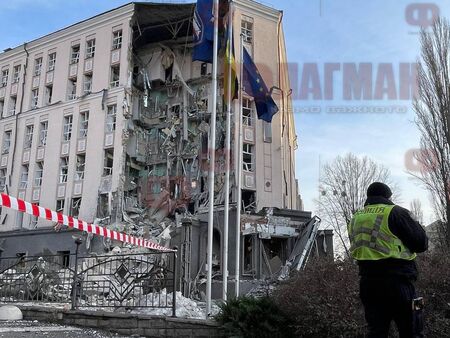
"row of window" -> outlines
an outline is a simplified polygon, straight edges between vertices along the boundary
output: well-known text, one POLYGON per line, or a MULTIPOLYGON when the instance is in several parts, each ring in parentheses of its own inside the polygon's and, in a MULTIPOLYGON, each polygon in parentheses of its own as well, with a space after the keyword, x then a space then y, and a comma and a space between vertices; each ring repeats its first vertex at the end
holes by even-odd
MULTIPOLYGON (((94 57, 95 53, 96 40, 94 38, 86 41, 85 55, 86 59, 94 57)), ((122 30, 117 30, 113 32, 112 45, 112 50, 120 49, 122 45, 122 30)), ((80 55, 80 43, 71 47, 70 64, 78 63, 80 55)), ((34 62, 33 75, 38 76, 41 74, 43 66, 43 57, 41 56, 35 59, 34 62)), ((47 65, 47 71, 52 71, 55 69, 56 61, 56 52, 52 52, 48 54, 47 65)), ((3 87, 7 86, 9 77, 9 68, 3 68, 1 72, 1 77, 0 86, 3 87)), ((21 65, 15 65, 13 69, 12 83, 16 83, 20 81, 21 65)))
MULTIPOLYGON (((114 132, 116 128, 116 123, 117 105, 107 105, 105 128, 106 133, 114 132)), ((78 138, 85 138, 87 137, 89 122, 89 111, 83 111, 85 112, 80 112, 78 138)), ((72 137, 73 125, 73 116, 71 115, 64 116, 63 133, 63 141, 70 141, 72 137)), ((24 149, 28 149, 32 147, 34 128, 33 123, 25 126, 24 145, 24 149)), ((39 146, 45 146, 47 142, 48 128, 48 121, 41 121, 39 127, 39 146)), ((12 131, 7 129, 4 133, 2 147, 2 154, 8 154, 10 150, 11 145, 12 131)))
MULTIPOLYGON (((74 181, 80 181, 84 180, 86 159, 86 153, 76 155, 76 160, 74 177, 74 181)), ((104 159, 102 176, 108 176, 112 175, 114 160, 114 149, 104 149, 104 159)), ((69 164, 69 156, 64 156, 60 158, 59 169, 58 184, 63 184, 68 182, 69 164)), ((33 187, 41 187, 42 183, 44 163, 43 161, 37 161, 35 164, 35 168, 33 182, 33 187)), ((29 179, 29 164, 22 165, 19 185, 19 189, 25 189, 28 187, 29 179)), ((7 171, 5 167, 0 170, 0 188, 2 192, 5 187, 7 171)))

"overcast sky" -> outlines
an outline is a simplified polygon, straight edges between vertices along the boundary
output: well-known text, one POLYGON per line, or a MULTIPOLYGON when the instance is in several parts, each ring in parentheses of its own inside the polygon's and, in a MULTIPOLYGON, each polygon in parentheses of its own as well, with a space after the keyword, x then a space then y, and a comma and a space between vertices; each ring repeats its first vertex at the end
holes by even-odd
MULTIPOLYGON (((428 8, 421 3, 399 0, 375 0, 371 1, 345 0, 269 0, 263 2, 284 11, 284 25, 289 59, 290 63, 298 64, 298 71, 291 74, 295 100, 294 105, 296 128, 299 139, 299 147, 296 158, 296 171, 305 208, 315 211, 314 199, 318 197, 319 167, 336 156, 351 152, 361 156, 366 155, 391 170, 393 179, 401 189, 401 204, 407 208, 413 198, 419 198, 424 206, 427 224, 434 219, 426 191, 406 173, 405 159, 409 150, 418 148, 420 136, 413 122, 414 118, 410 99, 400 99, 401 93, 404 97, 409 78, 400 75, 400 70, 415 62, 419 56, 418 26, 438 11, 443 16, 450 17, 450 3, 446 0, 427 2, 428 8), (352 76, 356 68, 373 84, 362 99, 352 96, 346 98, 347 89, 359 84, 352 76)), ((18 45, 128 2, 120 0, 10 0, 0 2, 0 50, 18 45)))

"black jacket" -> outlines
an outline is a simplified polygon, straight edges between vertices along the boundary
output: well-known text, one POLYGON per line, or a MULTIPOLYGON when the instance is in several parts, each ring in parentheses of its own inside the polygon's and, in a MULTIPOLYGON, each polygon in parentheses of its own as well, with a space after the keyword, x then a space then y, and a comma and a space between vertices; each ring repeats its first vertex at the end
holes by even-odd
MULTIPOLYGON (((420 253, 428 250, 428 239, 424 230, 420 224, 412 218, 408 210, 399 206, 395 205, 389 216, 388 223, 389 228, 394 235, 398 237, 411 252, 420 253)), ((410 261, 390 258, 376 261, 359 261, 360 276, 370 278, 377 278, 389 276, 396 277, 404 277, 411 280, 417 280, 417 268, 414 260, 410 261)), ((394 203, 388 199, 380 196, 373 196, 367 198, 365 205, 384 204, 393 205, 394 203)))

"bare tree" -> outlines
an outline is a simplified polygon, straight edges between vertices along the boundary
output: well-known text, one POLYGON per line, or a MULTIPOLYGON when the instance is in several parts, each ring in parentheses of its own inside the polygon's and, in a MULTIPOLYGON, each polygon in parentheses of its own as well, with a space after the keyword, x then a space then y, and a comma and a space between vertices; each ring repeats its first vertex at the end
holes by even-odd
POLYGON ((450 203, 449 199, 450 193, 450 70, 450 28, 448 20, 440 18, 435 21, 431 32, 422 31, 420 39, 421 43, 421 58, 418 70, 418 93, 414 102, 414 109, 416 113, 416 123, 421 133, 421 152, 417 155, 417 159, 421 165, 420 175, 416 175, 423 183, 426 188, 431 194, 436 213, 440 219, 439 238, 443 247, 450 248, 450 230, 449 226, 450 214, 450 203))
POLYGON ((338 238, 336 251, 344 251, 349 258, 349 244, 347 230, 347 225, 356 211, 363 208, 366 197, 366 193, 368 186, 372 183, 377 181, 390 184, 390 174, 389 170, 366 157, 360 158, 350 153, 342 157, 338 156, 334 161, 328 164, 324 165, 320 179, 320 198, 316 201, 323 224, 328 227, 333 229, 338 238))
POLYGON ((410 211, 413 218, 422 225, 423 223, 423 217, 422 204, 420 200, 418 199, 414 199, 410 204, 410 211))

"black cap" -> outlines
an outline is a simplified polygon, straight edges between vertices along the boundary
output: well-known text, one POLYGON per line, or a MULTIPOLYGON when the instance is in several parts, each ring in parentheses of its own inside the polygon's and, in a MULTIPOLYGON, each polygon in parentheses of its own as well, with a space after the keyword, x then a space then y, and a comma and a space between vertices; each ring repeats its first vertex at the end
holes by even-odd
POLYGON ((392 192, 388 185, 385 184, 380 182, 374 182, 368 187, 367 191, 367 195, 368 197, 373 196, 381 196, 386 198, 390 198, 392 196, 392 192))

